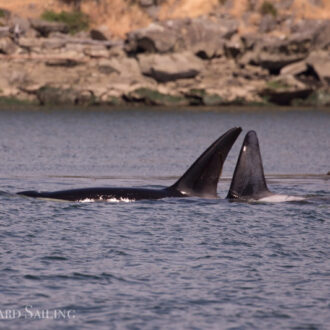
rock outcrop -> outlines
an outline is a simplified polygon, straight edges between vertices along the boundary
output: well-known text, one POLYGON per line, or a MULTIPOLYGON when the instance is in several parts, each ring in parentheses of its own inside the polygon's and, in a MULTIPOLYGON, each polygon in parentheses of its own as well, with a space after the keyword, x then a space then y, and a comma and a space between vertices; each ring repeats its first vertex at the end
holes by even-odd
MULTIPOLYGON (((75 104, 80 105, 100 104, 117 105, 130 103, 173 106, 188 105, 205 105, 209 106, 238 104, 319 105, 330 105, 330 21, 306 20, 293 25, 291 19, 265 21, 257 33, 245 33, 239 30, 239 23, 230 16, 213 15, 191 19, 179 19, 152 23, 149 27, 130 32, 124 41, 111 40, 111 35, 104 29, 96 29, 73 36, 69 34, 67 26, 61 23, 51 23, 38 20, 21 20, 8 14, 0 27, 0 102, 9 97, 45 105, 75 104), (279 24, 291 32, 287 35, 271 33, 279 24)), ((143 6, 149 7, 149 2, 143 2, 143 6)))
POLYGON ((190 52, 183 52, 185 53, 165 54, 143 54, 138 57, 141 71, 145 75, 151 77, 158 82, 162 83, 171 81, 175 81, 179 79, 188 79, 195 78, 203 69, 203 64, 201 60, 200 60, 190 52))

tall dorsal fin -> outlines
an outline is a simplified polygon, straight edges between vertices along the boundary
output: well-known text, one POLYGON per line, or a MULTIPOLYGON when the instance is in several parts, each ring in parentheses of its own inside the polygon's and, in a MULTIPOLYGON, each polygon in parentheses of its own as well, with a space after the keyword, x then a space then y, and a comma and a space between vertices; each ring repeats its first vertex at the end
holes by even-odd
POLYGON ((210 198, 217 198, 217 186, 224 162, 232 146, 236 140, 242 129, 238 127, 229 130, 215 141, 191 166, 177 182, 168 189, 175 189, 186 195, 210 198))
POLYGON ((249 131, 246 135, 242 146, 236 166, 227 198, 234 199, 256 197, 269 193, 264 175, 262 160, 257 136, 255 131, 249 131))

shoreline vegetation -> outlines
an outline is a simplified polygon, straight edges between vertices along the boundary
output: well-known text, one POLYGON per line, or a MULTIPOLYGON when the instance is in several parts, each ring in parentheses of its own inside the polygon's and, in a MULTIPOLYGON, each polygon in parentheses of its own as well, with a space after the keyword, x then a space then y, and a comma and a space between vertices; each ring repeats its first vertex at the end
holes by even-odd
POLYGON ((280 16, 274 6, 267 2, 260 8, 263 18, 256 31, 243 33, 239 26, 239 20, 229 15, 214 13, 193 18, 179 18, 153 22, 147 26, 127 33, 124 39, 112 38, 101 29, 92 28, 87 15, 79 11, 63 12, 45 11, 39 19, 27 19, 0 8, 0 108, 29 106, 58 107, 62 106, 105 107, 150 106, 187 108, 238 107, 251 108, 266 107, 313 108, 326 109, 330 104, 330 19, 301 19, 297 21, 288 16, 280 16))

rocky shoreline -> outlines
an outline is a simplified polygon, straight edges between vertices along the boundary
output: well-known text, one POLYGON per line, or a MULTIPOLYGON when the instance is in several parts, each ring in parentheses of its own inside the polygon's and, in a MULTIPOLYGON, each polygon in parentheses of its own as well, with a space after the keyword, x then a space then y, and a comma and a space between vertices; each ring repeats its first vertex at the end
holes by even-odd
POLYGON ((180 19, 156 22, 145 28, 130 32, 124 40, 108 40, 102 31, 94 30, 73 35, 69 34, 65 24, 36 20, 29 20, 8 14, 0 19, 0 103, 13 102, 28 102, 41 105, 121 105, 134 104, 168 106, 268 105, 299 106, 330 106, 330 20, 305 20, 295 23, 288 19, 277 20, 269 16, 257 33, 242 33, 238 28, 238 23, 233 17, 216 14, 192 19, 180 19), (282 28, 288 31, 285 35, 280 33, 282 28))

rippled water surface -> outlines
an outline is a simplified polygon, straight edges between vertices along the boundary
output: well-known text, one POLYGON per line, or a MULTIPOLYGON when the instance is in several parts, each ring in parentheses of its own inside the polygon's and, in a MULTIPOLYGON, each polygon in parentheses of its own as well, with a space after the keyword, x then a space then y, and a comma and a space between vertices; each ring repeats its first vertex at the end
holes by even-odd
POLYGON ((330 170, 330 112, 305 111, 249 112, 234 111, 174 112, 125 110, 117 111, 77 111, 0 111, 0 327, 4 329, 124 329, 328 329, 330 322, 330 209, 329 176, 324 175, 330 170), (158 187, 172 184, 201 153, 219 136, 232 126, 241 126, 244 130, 228 156, 218 190, 220 197, 225 198, 245 133, 252 128, 258 133, 269 188, 274 192, 308 197, 305 201, 281 203, 231 203, 224 199, 212 200, 194 198, 170 199, 124 203, 77 203, 39 200, 21 197, 13 193, 22 190, 52 190, 98 186, 123 186, 158 187))

